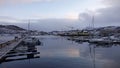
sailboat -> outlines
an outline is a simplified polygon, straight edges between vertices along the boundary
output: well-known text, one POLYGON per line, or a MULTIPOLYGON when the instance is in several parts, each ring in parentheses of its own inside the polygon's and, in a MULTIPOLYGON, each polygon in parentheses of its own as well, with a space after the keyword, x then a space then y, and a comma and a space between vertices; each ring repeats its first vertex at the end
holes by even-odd
POLYGON ((26 40, 23 40, 24 45, 30 46, 41 45, 41 43, 38 38, 32 37, 30 35, 30 20, 28 23, 28 34, 26 38, 24 39, 26 40))
POLYGON ((91 40, 90 38, 89 43, 102 44, 109 44, 113 43, 112 40, 111 41, 109 37, 102 37, 100 38, 96 37, 95 33, 94 24, 95 18, 94 20, 94 16, 93 14, 92 21, 92 26, 93 32, 93 36, 91 36, 91 40))

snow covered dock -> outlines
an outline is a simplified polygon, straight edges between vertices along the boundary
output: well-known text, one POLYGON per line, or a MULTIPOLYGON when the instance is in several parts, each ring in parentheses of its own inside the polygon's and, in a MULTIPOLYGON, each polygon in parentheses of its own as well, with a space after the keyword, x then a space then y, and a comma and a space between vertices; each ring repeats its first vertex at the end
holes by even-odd
POLYGON ((9 53, 11 50, 14 49, 17 45, 20 44, 24 38, 21 38, 21 39, 20 38, 18 40, 11 40, 11 38, 7 40, 5 40, 8 41, 9 40, 9 43, 7 42, 5 43, 5 41, 1 43, 4 43, 4 44, 0 44, 2 46, 3 45, 5 46, 0 48, 0 63, 1 61, 4 60, 4 57, 6 54, 9 53), (11 41, 10 40, 11 40, 11 41), (6 44, 7 43, 7 44, 6 44))

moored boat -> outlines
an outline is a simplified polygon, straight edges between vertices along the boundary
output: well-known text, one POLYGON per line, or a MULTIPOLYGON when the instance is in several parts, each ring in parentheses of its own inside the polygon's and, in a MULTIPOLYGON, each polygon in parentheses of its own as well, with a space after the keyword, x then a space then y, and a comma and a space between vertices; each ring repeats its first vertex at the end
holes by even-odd
POLYGON ((24 40, 23 41, 24 46, 25 45, 29 45, 27 46, 32 45, 41 45, 41 41, 40 43, 39 39, 32 37, 28 37, 24 40))

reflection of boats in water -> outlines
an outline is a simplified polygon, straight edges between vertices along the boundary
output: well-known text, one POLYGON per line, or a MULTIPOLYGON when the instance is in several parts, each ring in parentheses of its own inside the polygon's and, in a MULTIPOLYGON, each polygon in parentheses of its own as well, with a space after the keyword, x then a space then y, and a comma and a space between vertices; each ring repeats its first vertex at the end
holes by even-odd
POLYGON ((90 55, 91 61, 93 64, 92 63, 92 68, 96 68, 96 63, 95 50, 96 46, 92 45, 89 45, 90 55))
MULTIPOLYGON (((120 45, 112 44, 101 44, 103 45, 97 44, 89 44, 89 51, 90 55, 88 56, 90 56, 90 60, 92 63, 92 68, 95 68, 100 67, 96 65, 99 63, 98 59, 99 61, 99 56, 97 55, 101 54, 97 51, 100 49, 107 48, 106 50, 110 51, 107 49, 112 49, 112 47, 116 46, 120 46, 120 45)), ((103 49, 103 51, 104 51, 104 50, 103 49)), ((106 51, 105 50, 105 52, 106 52, 106 51)))
POLYGON ((91 47, 93 45, 97 48, 109 48, 113 46, 120 46, 119 44, 94 44, 90 43, 91 47))

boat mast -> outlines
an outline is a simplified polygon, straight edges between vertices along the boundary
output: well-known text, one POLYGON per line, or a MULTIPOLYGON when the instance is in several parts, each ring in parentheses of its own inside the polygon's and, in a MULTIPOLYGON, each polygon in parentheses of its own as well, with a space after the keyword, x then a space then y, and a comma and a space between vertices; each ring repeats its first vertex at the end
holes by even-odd
MULTIPOLYGON (((96 61, 95 52, 96 52, 95 49, 95 45, 93 45, 93 68, 96 68, 96 62, 95 59, 96 61)), ((95 34, 93 33, 95 33, 94 24, 95 20, 95 16, 93 14, 92 19, 92 24, 93 34, 93 38, 95 38, 95 34)))
POLYGON ((94 29, 94 24, 95 18, 93 14, 92 19, 92 29, 94 29))
POLYGON ((95 17, 93 14, 92 18, 91 25, 92 23, 91 28, 93 30, 92 34, 92 38, 96 37, 95 36, 95 31, 94 27, 95 29, 94 25, 95 17))
POLYGON ((30 20, 28 20, 28 37, 30 34, 30 20))

